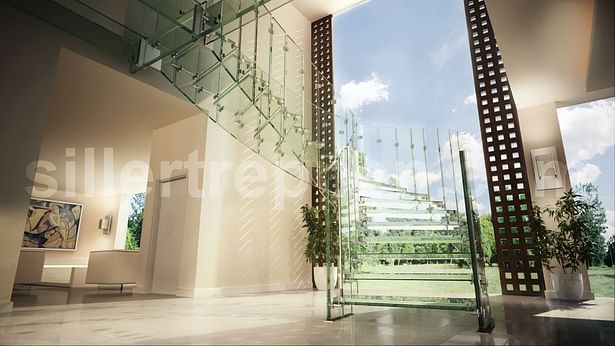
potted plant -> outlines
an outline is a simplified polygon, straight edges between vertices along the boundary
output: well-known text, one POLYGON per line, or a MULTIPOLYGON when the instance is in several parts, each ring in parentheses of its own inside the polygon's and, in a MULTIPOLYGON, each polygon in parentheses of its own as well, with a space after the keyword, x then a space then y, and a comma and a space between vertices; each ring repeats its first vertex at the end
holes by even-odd
MULTIPOLYGON (((325 290, 327 286, 326 277, 327 265, 326 254, 327 245, 326 232, 326 214, 325 210, 318 208, 305 205, 301 207, 304 223, 304 227, 307 231, 307 242, 304 254, 308 262, 312 263, 314 280, 318 290, 325 290)), ((332 266, 330 275, 331 281, 331 287, 335 287, 337 282, 337 268, 334 261, 339 251, 337 214, 334 207, 331 213, 330 223, 331 231, 331 264, 332 266)))
POLYGON ((532 217, 530 221, 530 227, 536 236, 535 256, 551 273, 553 286, 558 298, 565 300, 581 300, 584 290, 582 276, 577 271, 580 266, 589 262, 592 258, 594 247, 591 238, 591 229, 586 217, 587 213, 593 212, 593 207, 586 203, 581 197, 570 190, 563 195, 556 203, 555 207, 548 207, 543 210, 537 206, 532 207, 532 217), (546 227, 543 218, 544 213, 556 222, 558 230, 551 230, 546 227), (552 271, 556 266, 551 266, 551 259, 555 260, 562 269, 561 273, 552 271))

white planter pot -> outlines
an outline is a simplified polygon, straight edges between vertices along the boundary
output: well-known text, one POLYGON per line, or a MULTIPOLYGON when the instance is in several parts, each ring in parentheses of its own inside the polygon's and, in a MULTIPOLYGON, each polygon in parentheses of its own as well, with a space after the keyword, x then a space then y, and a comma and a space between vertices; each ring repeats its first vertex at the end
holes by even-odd
POLYGON ((584 287, 583 282, 582 275, 579 273, 551 273, 551 277, 553 285, 554 290, 558 298, 564 300, 579 301, 583 296, 584 287))
MULTIPOLYGON (((327 290, 327 285, 326 276, 327 268, 325 267, 313 267, 314 281, 316 286, 318 290, 327 290)), ((337 283, 337 267, 332 267, 330 273, 331 287, 334 288, 337 283)))

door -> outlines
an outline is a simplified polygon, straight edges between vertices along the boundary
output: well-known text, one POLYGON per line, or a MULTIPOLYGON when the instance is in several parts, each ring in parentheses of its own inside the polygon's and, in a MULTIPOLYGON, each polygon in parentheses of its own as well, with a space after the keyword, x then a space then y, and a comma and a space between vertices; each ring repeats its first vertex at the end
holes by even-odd
POLYGON ((180 258, 182 251, 182 242, 184 233, 185 217, 185 209, 187 194, 187 179, 184 177, 168 181, 160 182, 158 192, 158 218, 152 288, 152 293, 175 295, 178 284, 178 279, 180 268, 180 258))

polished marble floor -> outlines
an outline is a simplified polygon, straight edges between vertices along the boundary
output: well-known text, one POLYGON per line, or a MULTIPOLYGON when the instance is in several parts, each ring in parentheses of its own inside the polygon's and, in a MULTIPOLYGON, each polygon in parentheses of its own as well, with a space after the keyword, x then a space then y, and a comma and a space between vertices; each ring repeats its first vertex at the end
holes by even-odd
POLYGON ((543 298, 508 297, 496 296, 491 299, 497 326, 491 335, 475 333, 477 325, 474 313, 455 311, 357 307, 353 316, 334 322, 324 322, 324 292, 288 291, 278 293, 245 295, 223 298, 112 299, 89 303, 18 307, 10 314, 0 315, 0 344, 322 344, 381 344, 542 345, 615 344, 615 323, 613 319, 613 299, 602 299, 586 302, 580 305, 556 303, 547 304, 543 298))

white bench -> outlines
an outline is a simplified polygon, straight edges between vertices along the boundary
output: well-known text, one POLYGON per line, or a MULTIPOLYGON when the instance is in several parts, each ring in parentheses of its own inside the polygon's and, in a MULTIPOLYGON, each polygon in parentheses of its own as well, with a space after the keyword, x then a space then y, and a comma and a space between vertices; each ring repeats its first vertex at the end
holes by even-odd
POLYGON ((137 268, 140 253, 138 251, 120 250, 104 250, 102 251, 94 251, 90 252, 87 269, 86 279, 85 280, 86 284, 111 285, 120 285, 122 290, 124 285, 131 284, 136 284, 137 268))

